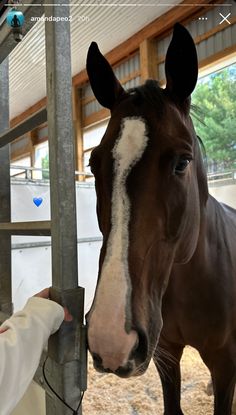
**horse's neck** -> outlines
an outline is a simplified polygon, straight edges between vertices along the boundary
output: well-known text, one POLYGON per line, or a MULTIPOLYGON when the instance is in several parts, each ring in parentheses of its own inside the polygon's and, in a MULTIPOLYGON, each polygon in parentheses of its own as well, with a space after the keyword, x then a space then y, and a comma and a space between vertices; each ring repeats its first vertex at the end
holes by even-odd
POLYGON ((199 237, 199 241, 198 245, 200 249, 207 249, 207 256, 223 255, 232 257, 235 256, 236 242, 236 210, 226 205, 220 203, 213 197, 209 195, 206 207, 199 237))
POLYGON ((206 218, 209 224, 213 225, 214 229, 215 227, 216 232, 222 230, 221 225, 224 229, 230 227, 236 228, 236 210, 225 204, 218 202, 213 196, 209 195, 206 208, 206 218), (219 225, 220 229, 217 228, 217 225, 219 225))

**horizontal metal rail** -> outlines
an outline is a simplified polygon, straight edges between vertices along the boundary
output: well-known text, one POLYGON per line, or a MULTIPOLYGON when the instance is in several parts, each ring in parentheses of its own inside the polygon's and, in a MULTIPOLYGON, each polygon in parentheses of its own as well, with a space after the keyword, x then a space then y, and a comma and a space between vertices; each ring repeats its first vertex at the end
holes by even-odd
POLYGON ((10 165, 10 168, 13 169, 17 170, 32 171, 49 172, 49 169, 45 169, 36 167, 25 166, 15 165, 10 165))
POLYGON ((18 177, 23 175, 25 176, 24 179, 31 180, 29 181, 38 180, 44 180, 49 181, 49 178, 47 178, 43 177, 43 173, 49 174, 49 169, 46 169, 33 167, 13 165, 10 165, 10 167, 11 171, 15 169, 16 173, 11 172, 11 177, 12 178, 19 179, 17 178, 22 179, 22 177, 18 177), (42 173, 42 178, 33 178, 33 172, 38 172, 42 173))
MULTIPOLYGON (((26 35, 36 22, 37 21, 33 21, 32 17, 39 17, 43 15, 44 11, 42 3, 44 3, 40 0, 24 0, 24 5, 16 7, 24 14, 25 18, 25 22, 23 28, 23 35, 26 35)), ((18 44, 14 38, 12 30, 5 21, 0 28, 0 63, 2 63, 5 59, 12 51, 18 44)))
MULTIPOLYGON (((43 241, 41 242, 34 242, 20 243, 16 243, 12 244, 12 250, 28 249, 37 248, 46 248, 51 246, 51 241, 43 241)), ((77 241, 78 244, 91 243, 98 242, 102 242, 102 237, 90 237, 86 238, 78 238, 77 241)))
POLYGON ((75 176, 84 176, 85 180, 87 178, 93 178, 94 176, 92 173, 86 172, 75 171, 75 176))
POLYGON ((214 181, 230 180, 231 179, 236 180, 236 170, 230 170, 232 171, 218 172, 208 174, 208 180, 209 182, 214 181))
POLYGON ((215 188, 219 187, 232 185, 236 185, 236 171, 234 170, 235 171, 221 172, 217 173, 213 173, 208 176, 208 184, 209 188, 215 188))
POLYGON ((2 147, 10 143, 16 139, 29 132, 36 127, 47 121, 47 111, 45 107, 37 112, 33 115, 29 117, 21 123, 14 127, 7 130, 2 134, 0 136, 0 147, 2 147))
MULTIPOLYGON (((31 178, 32 174, 32 172, 36 172, 49 173, 49 169, 27 166, 21 165, 23 166, 17 165, 12 165, 10 166, 11 170, 21 171, 20 172, 15 174, 11 174, 11 177, 16 177, 20 174, 25 174, 26 178, 31 178)), ((221 180, 227 180, 231 179, 236 180, 236 170, 231 170, 233 171, 211 173, 207 174, 208 183, 209 182, 221 180)), ((85 178, 93 178, 94 176, 92 173, 83 171, 75 171, 75 176, 82 176, 85 178)), ((39 180, 41 179, 37 179, 35 180, 39 180)), ((1 140, 1 135, 0 138, 1 140)))
MULTIPOLYGON (((31 180, 40 180, 40 178, 34 179, 33 178, 33 172, 49 173, 49 171, 51 170, 42 168, 26 166, 15 165, 11 165, 10 168, 11 170, 15 170, 20 172, 11 174, 11 177, 18 178, 16 177, 22 174, 25 174, 25 178, 31 180)), ((83 176, 86 180, 86 178, 90 178, 94 177, 92 173, 81 171, 75 171, 75 176, 83 176)), ((43 178, 43 180, 49 180, 44 178, 43 178)))
POLYGON ((4 223, 0 223, 0 232, 7 232, 11 234, 12 235, 29 235, 46 236, 50 236, 51 234, 51 221, 31 221, 29 222, 18 222, 4 223))

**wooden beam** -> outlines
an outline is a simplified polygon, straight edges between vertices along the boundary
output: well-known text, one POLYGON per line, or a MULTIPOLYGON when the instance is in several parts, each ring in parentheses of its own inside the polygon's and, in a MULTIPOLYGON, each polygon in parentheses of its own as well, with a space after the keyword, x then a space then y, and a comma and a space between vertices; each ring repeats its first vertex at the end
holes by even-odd
POLYGON ((2 147, 12 142, 18 138, 24 135, 32 130, 42 123, 47 119, 47 112, 46 108, 44 108, 35 113, 26 119, 25 119, 20 123, 6 131, 2 134, 0 136, 0 146, 2 147))
POLYGON ((141 76, 142 82, 145 82, 145 80, 150 79, 157 79, 157 50, 156 43, 152 40, 146 39, 141 42, 139 50, 140 52, 140 62, 141 76))
MULTIPOLYGON (((200 61, 198 66, 199 70, 199 71, 204 70, 205 73, 205 69, 209 75, 209 73, 211 73, 210 69, 213 65, 213 69, 214 71, 214 66, 224 62, 226 58, 231 57, 235 57, 235 61, 236 59, 236 54, 235 45, 234 45, 227 48, 200 61)), ((166 82, 166 81, 167 80, 163 79, 159 81, 159 85, 164 86, 166 82)), ((198 74, 201 75, 201 73, 198 74)))
MULTIPOLYGON (((170 31, 173 27, 174 23, 178 22, 182 22, 186 20, 186 19, 190 20, 196 13, 203 12, 206 8, 203 4, 213 4, 213 2, 213 0, 199 0, 196 6, 192 4, 189 4, 189 0, 184 0, 183 2, 173 8, 163 15, 159 17, 121 44, 105 55, 111 66, 128 56, 136 50, 138 50, 139 46, 143 40, 148 39, 152 39, 161 35, 165 35, 166 32, 170 31)), ((88 78, 86 70, 83 70, 78 74, 73 77, 73 85, 80 85, 87 82, 88 78)), ((214 3, 217 3, 217 0, 214 3)))
POLYGON ((32 143, 33 146, 37 145, 38 139, 38 132, 39 128, 36 128, 30 132, 30 136, 32 143))
POLYGON ((28 157, 26 156, 30 155, 31 149, 30 139, 30 135, 28 132, 23 138, 25 140, 26 135, 28 139, 26 144, 23 146, 22 147, 16 146, 16 150, 14 147, 15 147, 14 144, 18 142, 18 143, 22 140, 22 137, 20 137, 10 144, 10 154, 11 160, 13 160, 15 161, 24 157, 28 157))
MULTIPOLYGON (((220 32, 229 27, 229 24, 226 22, 221 24, 218 24, 213 28, 207 32, 203 34, 198 36, 194 39, 196 45, 206 40, 212 36, 220 32)), ((236 23, 236 16, 230 18, 230 22, 232 26, 236 23)))
MULTIPOLYGON (((105 55, 106 57, 112 65, 116 64, 137 51, 141 43, 146 39, 152 39, 159 36, 165 36, 173 27, 174 23, 179 22, 186 23, 196 17, 203 14, 207 10, 214 7, 218 3, 222 2, 222 0, 198 0, 197 5, 189 4, 189 0, 185 0, 163 15, 159 17, 127 40, 105 55), (205 7, 204 4, 210 5, 205 7)), ((18 116, 11 120, 10 126, 13 127, 40 109, 46 107, 47 99, 45 97, 18 116)), ((88 81, 87 70, 83 70, 72 78, 73 86, 80 86, 88 81)))
POLYGON ((210 56, 205 59, 201 60, 199 63, 199 69, 206 68, 209 66, 211 66, 214 64, 216 64, 222 60, 223 61, 226 57, 230 55, 235 54, 235 58, 236 58, 236 54, 235 45, 234 45, 232 46, 231 46, 210 56))
MULTIPOLYGON (((221 25, 216 25, 215 27, 201 35, 196 36, 194 39, 195 46, 196 45, 197 45, 204 41, 208 40, 211 37, 229 27, 229 25, 228 23, 224 23, 221 25)), ((165 55, 161 55, 163 56, 159 56, 157 60, 157 66, 165 61, 165 55)), ((230 20, 232 25, 236 24, 236 16, 230 20)), ((235 46, 234 44, 234 48, 235 50, 235 46)))
POLYGON ((94 113, 93 113, 85 118, 84 117, 83 123, 83 127, 89 126, 110 117, 110 111, 107 109, 101 109, 101 110, 94 113))
MULTIPOLYGON (((141 71, 139 70, 135 70, 137 71, 134 71, 125 77, 120 80, 119 78, 119 80, 121 84, 122 85, 126 84, 125 83, 130 81, 136 78, 137 77, 141 76, 141 71)), ((96 99, 94 95, 92 95, 85 98, 81 98, 82 104, 82 106, 84 106, 94 101, 96 101, 96 99)))
POLYGON ((31 167, 34 167, 35 161, 35 142, 37 139, 37 132, 38 131, 34 130, 30 132, 30 138, 29 136, 30 146, 30 162, 31 167))
POLYGON ((46 107, 47 103, 47 101, 46 97, 45 97, 32 106, 30 107, 25 111, 11 120, 10 125, 11 129, 12 128, 19 124, 27 118, 28 118, 36 112, 37 112, 41 109, 46 107))

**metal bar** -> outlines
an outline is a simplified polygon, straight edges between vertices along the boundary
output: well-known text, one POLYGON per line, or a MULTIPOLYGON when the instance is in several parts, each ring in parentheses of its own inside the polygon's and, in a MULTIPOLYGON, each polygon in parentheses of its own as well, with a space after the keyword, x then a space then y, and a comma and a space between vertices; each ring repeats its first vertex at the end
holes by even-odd
MULTIPOLYGON (((46 248, 51 246, 51 241, 41 241, 43 242, 38 242, 20 243, 12 244, 12 250, 26 249, 39 248, 46 248)), ((102 237, 90 237, 86 238, 78 238, 77 240, 77 244, 88 243, 98 242, 102 242, 102 237)))
MULTIPOLYGON (((30 171, 34 171, 47 172, 47 174, 50 170, 49 169, 45 169, 36 167, 23 166, 17 165, 10 165, 11 169, 21 170, 30 171)), ((75 175, 81 175, 91 177, 93 177, 93 174, 91 173, 86 172, 82 171, 75 171, 75 175)))
POLYGON ((38 221, 36 222, 33 221, 29 222, 12 222, 0 223, 0 230, 1 234, 20 235, 31 235, 46 236, 50 236, 51 234, 51 222, 49 221, 38 221))
POLYGON ((0 325, 6 320, 9 318, 9 313, 7 314, 1 311, 0 312, 0 325))
POLYGON ((49 169, 46 169, 34 167, 15 165, 11 165, 10 168, 13 169, 20 170, 18 169, 23 170, 28 171, 26 170, 33 171, 48 172, 49 172, 49 169))
MULTIPOLYGON (((0 232, 0 310, 9 315, 12 313, 11 278, 11 236, 0 232)), ((0 191, 0 222, 11 221, 10 180, 10 149, 8 145, 0 149, 1 182, 0 191)), ((9 71, 8 58, 0 66, 0 133, 4 132, 9 126, 9 71)))
MULTIPOLYGON (((52 263, 54 271, 53 284, 57 289, 69 289, 78 287, 76 217, 75 181, 74 176, 74 136, 72 120, 71 68, 70 37, 70 29, 69 22, 64 21, 56 22, 45 21, 46 37, 46 50, 47 86, 48 104, 47 108, 48 116, 49 157, 51 176, 50 180, 51 196, 52 228, 53 250, 52 263), (61 254, 66 250, 66 254, 61 254)), ((45 16, 51 16, 62 17, 69 16, 69 7, 63 7, 47 6, 45 9, 45 16)), ((70 4, 68 0, 65 3, 70 4)))
POLYGON ((236 177, 236 171, 229 171, 227 172, 211 173, 207 175, 209 181, 212 180, 218 180, 218 179, 220 180, 225 178, 226 175, 227 177, 226 176, 227 180, 229 178, 234 178, 235 175, 236 177))
MULTIPOLYGON (((52 5, 45 7, 45 17, 55 16, 60 20, 56 22, 45 21, 46 56, 47 100, 49 148, 51 208, 52 258, 52 285, 51 298, 67 306, 73 317, 73 323, 69 328, 69 333, 64 326, 55 335, 50 338, 49 345, 48 378, 57 392, 72 408, 76 409, 80 400, 82 384, 81 377, 86 378, 86 374, 81 372, 87 366, 81 363, 81 356, 85 354, 85 344, 82 326, 83 322, 83 290, 78 287, 77 242, 75 182, 74 174, 75 168, 74 143, 74 137, 72 117, 72 93, 69 10, 69 0, 65 0, 62 8, 52 5), (68 337, 68 343, 64 343, 68 337)), ((56 398, 46 392, 46 413, 52 415, 71 415, 71 411, 56 398)))
POLYGON ((33 115, 29 117, 21 123, 14 127, 10 129, 9 129, 0 135, 0 147, 5 146, 5 145, 10 143, 19 137, 30 131, 34 128, 40 125, 46 121, 47 121, 47 111, 45 107, 37 112, 33 115))
MULTIPOLYGON (((43 373, 42 372, 42 368, 47 357, 47 354, 44 350, 43 352, 40 359, 40 363, 34 377, 34 381, 40 386, 44 388, 47 393, 52 401, 54 397, 51 390, 48 387, 44 379, 43 373)), ((85 356, 82 355, 81 364, 82 368, 81 373, 86 372, 87 368, 86 366, 87 364, 87 354, 83 355, 85 356)), ((83 390, 85 390, 87 386, 84 382, 84 378, 78 378, 78 380, 81 384, 83 386, 83 390)), ((82 331, 82 337, 86 337, 86 332, 85 327, 82 331)), ((47 377, 50 376, 49 371, 50 367, 48 368, 47 366, 47 377)), ((73 370, 73 361, 71 366, 72 372, 73 370)), ((6 319, 3 315, 2 322, 6 319)), ((51 415, 51 412, 49 412, 49 415, 51 415)), ((86 352, 85 348, 84 351, 86 352)))
MULTIPOLYGON (((42 1, 40 0, 24 0, 24 6, 18 6, 18 10, 22 11, 25 17, 25 21, 23 29, 23 34, 26 35, 29 30, 33 27, 36 22, 31 19, 34 17, 38 17, 42 16, 43 12, 42 1), (29 6, 33 4, 35 6, 29 6)), ((11 28, 5 22, 1 28, 0 33, 0 63, 4 61, 4 60, 18 44, 14 38, 11 28)))

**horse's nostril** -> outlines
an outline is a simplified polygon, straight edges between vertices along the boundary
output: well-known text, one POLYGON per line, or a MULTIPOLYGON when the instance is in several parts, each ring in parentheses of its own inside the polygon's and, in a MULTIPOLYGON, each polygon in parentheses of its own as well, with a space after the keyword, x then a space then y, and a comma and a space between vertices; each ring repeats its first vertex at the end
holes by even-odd
POLYGON ((138 335, 137 340, 130 356, 130 359, 141 360, 146 359, 148 352, 148 348, 147 337, 144 331, 140 329, 137 330, 138 335))
POLYGON ((139 334, 139 332, 137 338, 137 339, 135 344, 133 348, 130 353, 129 358, 130 360, 134 359, 137 354, 139 350, 140 344, 140 339, 141 341, 139 334))
POLYGON ((128 362, 125 366, 121 367, 118 368, 115 372, 115 374, 121 377, 125 378, 129 377, 131 373, 132 373, 134 369, 134 365, 133 362, 128 362))
POLYGON ((137 336, 137 339, 135 344, 133 348, 133 352, 132 350, 133 353, 138 349, 140 340, 139 336, 137 336))
POLYGON ((102 365, 102 359, 98 354, 94 353, 92 353, 92 358, 93 356, 94 363, 100 366, 102 365))

